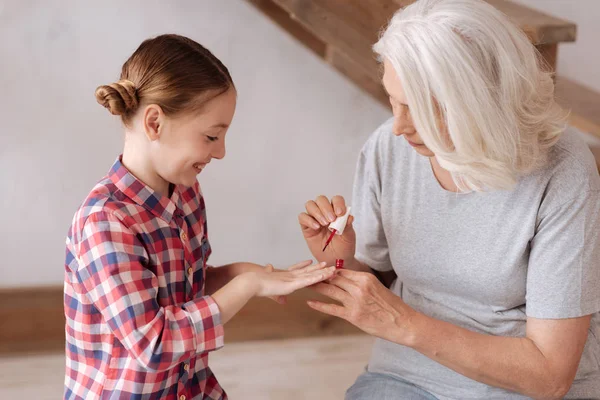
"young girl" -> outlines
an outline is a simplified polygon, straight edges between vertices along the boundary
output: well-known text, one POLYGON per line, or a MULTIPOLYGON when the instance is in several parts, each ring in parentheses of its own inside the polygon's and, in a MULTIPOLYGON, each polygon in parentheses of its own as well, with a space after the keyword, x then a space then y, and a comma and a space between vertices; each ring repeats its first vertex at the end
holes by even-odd
POLYGON ((208 353, 223 346, 224 337, 223 326, 252 296, 270 296, 282 302, 281 296, 332 277, 335 268, 303 262, 283 271, 248 263, 237 263, 218 268, 209 267, 206 263, 211 251, 208 240, 205 205, 196 177, 211 161, 225 157, 225 136, 235 111, 236 91, 227 68, 209 51, 190 39, 175 35, 163 35, 143 42, 123 66, 119 82, 97 88, 96 99, 113 114, 121 116, 125 127, 124 153, 115 161, 107 176, 95 186, 75 215, 67 239, 65 271, 66 357, 65 399, 227 399, 226 395, 208 366, 208 353))

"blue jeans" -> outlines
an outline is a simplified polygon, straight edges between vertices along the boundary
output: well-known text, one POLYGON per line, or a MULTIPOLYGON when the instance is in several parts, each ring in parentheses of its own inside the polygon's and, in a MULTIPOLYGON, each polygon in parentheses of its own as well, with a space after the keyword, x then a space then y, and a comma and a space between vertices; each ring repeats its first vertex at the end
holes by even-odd
POLYGON ((365 372, 358 377, 356 381, 347 391, 345 396, 345 400, 405 400, 437 400, 436 397, 422 389, 410 383, 395 377, 389 375, 367 372, 365 372))

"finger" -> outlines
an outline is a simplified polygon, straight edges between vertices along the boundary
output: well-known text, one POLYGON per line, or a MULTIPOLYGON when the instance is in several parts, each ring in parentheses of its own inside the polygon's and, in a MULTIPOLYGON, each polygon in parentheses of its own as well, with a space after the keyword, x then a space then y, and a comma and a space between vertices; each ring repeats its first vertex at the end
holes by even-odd
POLYGON ((350 215, 349 215, 345 229, 343 233, 340 237, 345 241, 351 243, 355 241, 355 233, 353 225, 354 220, 354 216, 350 215))
POLYGON ((293 270, 295 274, 298 274, 311 273, 315 271, 324 269, 328 266, 326 262, 321 262, 313 265, 307 266, 306 266, 302 268, 298 268, 293 270))
POLYGON ((313 261, 311 260, 306 260, 299 263, 293 265, 286 269, 289 271, 292 271, 307 267, 307 266, 311 265, 313 261))
POLYGON ((271 296, 273 297, 268 297, 279 304, 281 304, 283 305, 287 303, 287 299, 286 296, 271 296))
POLYGON ((306 210, 308 214, 309 215, 313 217, 317 222, 321 224, 321 226, 326 226, 329 224, 328 220, 321 211, 321 210, 317 204, 313 201, 308 201, 305 205, 306 210))
POLYGON ((348 293, 355 294, 358 289, 358 285, 353 281, 342 275, 342 270, 337 270, 335 276, 329 281, 331 285, 334 285, 348 293))
POLYGON ((341 196, 338 195, 333 197, 331 202, 335 213, 338 217, 343 216, 346 212, 346 208, 345 199, 341 196))
POLYGON ((316 203, 320 210, 323 216, 327 219, 329 223, 333 222, 337 218, 335 215, 332 205, 327 197, 326 197, 322 195, 317 197, 316 202, 316 203))
POLYGON ((338 270, 340 276, 342 276, 350 280, 351 281, 356 282, 361 279, 366 274, 370 274, 369 272, 357 271, 352 270, 348 269, 342 269, 338 270))
POLYGON ((310 230, 315 231, 319 231, 322 227, 320 223, 314 218, 306 213, 302 213, 298 215, 298 220, 300 224, 303 231, 310 230))
POLYGON ((330 315, 345 319, 345 307, 334 304, 322 303, 322 302, 310 300, 311 301, 307 301, 308 306, 317 311, 330 315))
POLYGON ((336 276, 337 281, 332 283, 346 290, 355 296, 358 296, 362 292, 366 290, 370 290, 369 287, 375 289, 379 286, 383 286, 376 276, 372 273, 347 270, 338 270, 336 276))
POLYGON ((294 291, 305 287, 310 286, 323 281, 330 278, 335 272, 335 266, 329 267, 323 269, 299 276, 293 281, 294 291))
POLYGON ((345 291, 334 285, 329 284, 325 283, 318 283, 310 287, 315 291, 341 303, 345 303, 351 296, 345 291))
POLYGON ((275 268, 274 267, 272 264, 267 264, 264 268, 265 272, 273 272, 275 268))

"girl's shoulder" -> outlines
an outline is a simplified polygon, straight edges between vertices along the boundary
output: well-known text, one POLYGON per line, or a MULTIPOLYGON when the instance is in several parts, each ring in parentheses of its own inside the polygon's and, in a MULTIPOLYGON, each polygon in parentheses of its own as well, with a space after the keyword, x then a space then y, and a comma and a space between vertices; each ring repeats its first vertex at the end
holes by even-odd
POLYGON ((100 216, 111 215, 116 217, 120 220, 126 219, 128 215, 132 213, 133 204, 128 204, 125 196, 116 187, 110 179, 107 177, 99 181, 88 194, 75 213, 72 222, 69 236, 79 236, 83 230, 86 223, 91 215, 100 216))

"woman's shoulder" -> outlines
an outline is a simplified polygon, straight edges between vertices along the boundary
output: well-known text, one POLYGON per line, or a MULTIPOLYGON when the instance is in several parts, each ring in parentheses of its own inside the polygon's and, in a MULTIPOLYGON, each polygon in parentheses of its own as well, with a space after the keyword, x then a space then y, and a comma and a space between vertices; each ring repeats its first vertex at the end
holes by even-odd
POLYGON ((573 128, 566 128, 558 142, 550 149, 546 166, 532 176, 543 185, 543 195, 541 209, 553 209, 577 198, 590 195, 597 197, 600 192, 600 178, 594 157, 590 150, 588 145, 583 139, 580 133, 573 128))
POLYGON ((544 172, 550 182, 568 187, 575 186, 583 190, 600 190, 600 178, 594 156, 580 133, 573 128, 569 127, 564 132, 559 140, 550 150, 548 162, 544 172))

